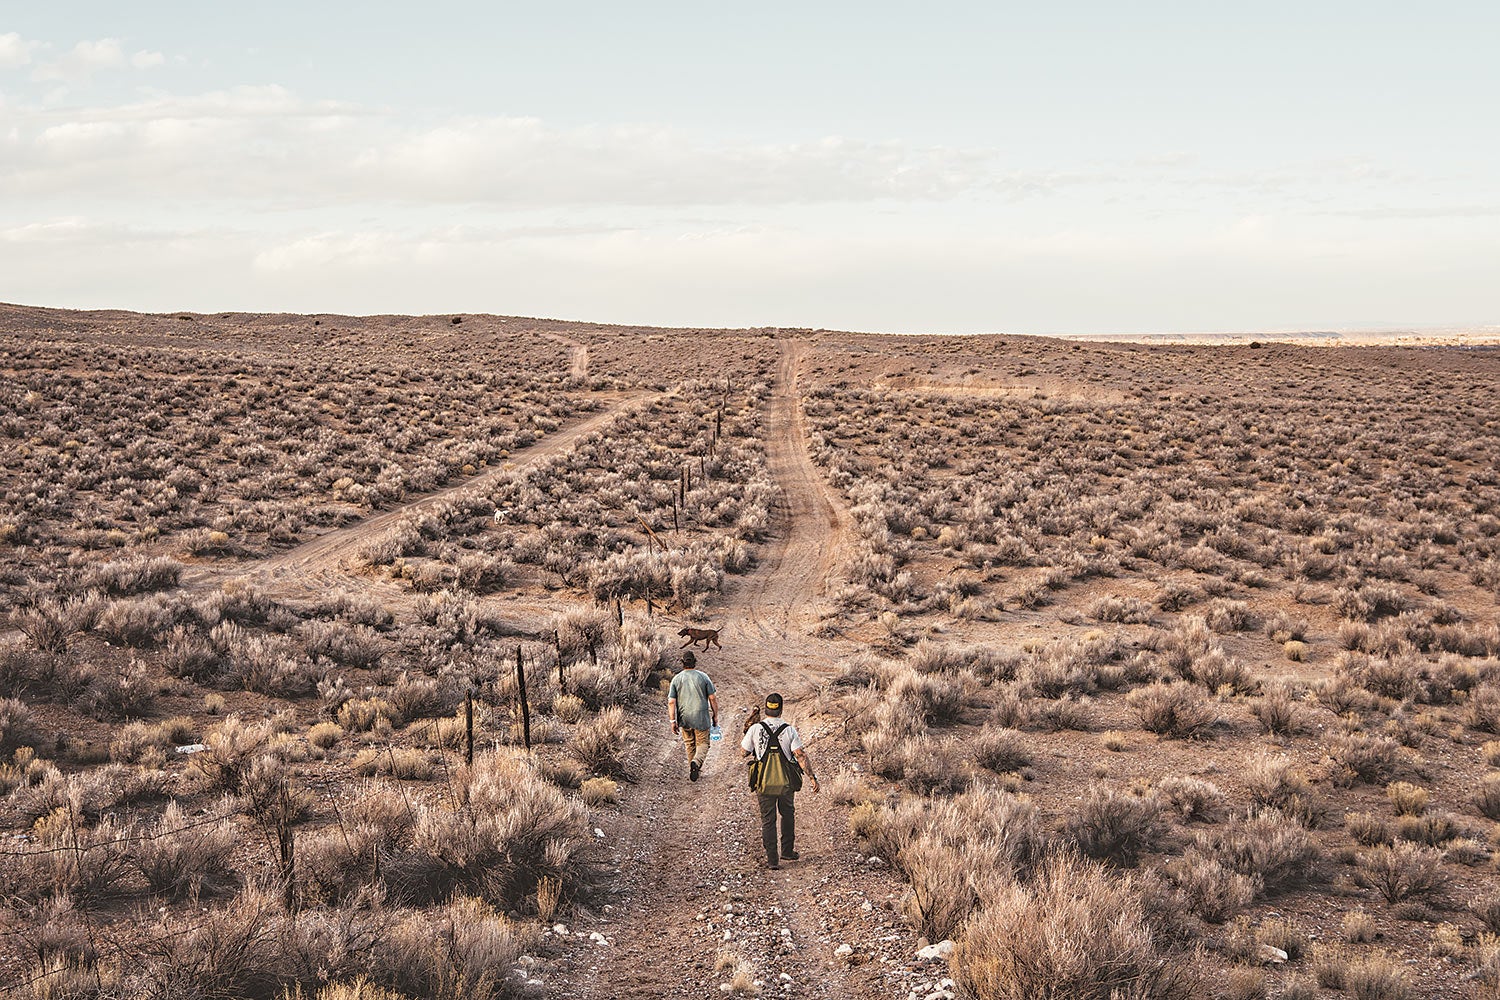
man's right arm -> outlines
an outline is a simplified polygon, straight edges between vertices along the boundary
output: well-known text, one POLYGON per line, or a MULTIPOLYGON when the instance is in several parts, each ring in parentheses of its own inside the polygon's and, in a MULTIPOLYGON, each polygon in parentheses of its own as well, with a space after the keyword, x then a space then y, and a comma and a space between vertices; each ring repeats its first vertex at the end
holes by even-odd
POLYGON ((810 758, 804 749, 799 749, 795 751, 795 755, 804 772, 811 783, 811 791, 816 794, 819 790, 819 784, 817 779, 813 772, 810 758))

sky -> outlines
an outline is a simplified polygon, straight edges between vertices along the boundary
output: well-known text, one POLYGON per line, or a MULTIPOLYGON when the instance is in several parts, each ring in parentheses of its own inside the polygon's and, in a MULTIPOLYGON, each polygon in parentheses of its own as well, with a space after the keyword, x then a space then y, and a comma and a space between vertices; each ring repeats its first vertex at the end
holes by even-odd
POLYGON ((60 307, 178 311, 490 313, 665 326, 786 326, 900 332, 1087 334, 1482 327, 1500 324, 1500 6, 1492 3, 1007 3, 548 3, 389 3, 13 2, 0 2, 0 301, 60 307))

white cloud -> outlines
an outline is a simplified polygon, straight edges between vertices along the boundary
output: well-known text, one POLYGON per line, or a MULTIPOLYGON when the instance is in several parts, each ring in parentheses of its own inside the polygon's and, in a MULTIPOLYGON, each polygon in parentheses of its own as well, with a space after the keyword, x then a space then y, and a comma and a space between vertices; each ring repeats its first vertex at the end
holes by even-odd
POLYGON ((943 200, 975 192, 1018 198, 1077 182, 1076 178, 1004 169, 996 153, 833 138, 782 145, 714 143, 672 129, 640 126, 557 127, 527 116, 472 118, 417 129, 346 103, 304 100, 282 87, 263 85, 59 113, 0 109, 0 129, 8 122, 20 130, 0 168, 0 180, 34 195, 83 193, 112 197, 257 197, 282 203, 352 202, 518 206, 559 205, 761 205, 943 200))
POLYGON ((32 58, 32 51, 37 47, 37 43, 25 40, 17 33, 0 34, 0 69, 16 68, 29 64, 32 58))
POLYGON ((80 40, 69 52, 58 58, 41 63, 32 74, 34 79, 40 81, 61 81, 69 83, 84 83, 95 73, 102 70, 120 68, 128 64, 125 53, 119 39, 80 40))
MULTIPOLYGON (((158 51, 141 50, 128 55, 120 39, 79 40, 66 54, 39 63, 31 74, 34 81, 55 81, 76 85, 87 83, 96 73, 131 68, 142 70, 154 68, 165 63, 165 56, 158 51)), ((0 36, 0 65, 4 65, 4 41, 0 36)), ((39 43, 28 43, 34 48, 44 48, 39 43)))

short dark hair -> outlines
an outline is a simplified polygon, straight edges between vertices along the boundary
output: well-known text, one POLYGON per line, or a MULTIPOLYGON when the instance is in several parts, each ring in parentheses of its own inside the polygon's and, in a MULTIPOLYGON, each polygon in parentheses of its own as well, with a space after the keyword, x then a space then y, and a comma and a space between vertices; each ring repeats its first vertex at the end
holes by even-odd
POLYGON ((696 659, 695 655, 692 651, 688 651, 682 654, 681 663, 684 668, 694 668, 696 664, 696 659))

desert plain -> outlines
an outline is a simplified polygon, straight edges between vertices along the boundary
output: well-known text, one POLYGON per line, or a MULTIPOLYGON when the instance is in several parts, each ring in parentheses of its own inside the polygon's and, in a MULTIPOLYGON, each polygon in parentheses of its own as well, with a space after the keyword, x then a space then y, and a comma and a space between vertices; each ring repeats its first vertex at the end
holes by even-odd
POLYGON ((374 316, 87 312, 1 306, 0 342, 0 992, 15 997, 495 998, 508 997, 1436 998, 1500 996, 1500 350, 1491 337, 1246 338, 1242 344, 878 335, 807 329, 657 329, 482 315, 374 316), (823 786, 798 795, 798 860, 767 871, 736 736, 767 691, 783 693, 823 786), (721 628, 721 647, 695 650, 717 687, 725 736, 693 783, 664 705, 687 626, 721 628))

